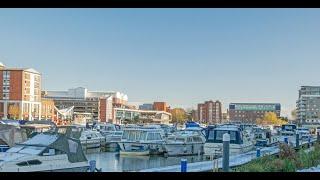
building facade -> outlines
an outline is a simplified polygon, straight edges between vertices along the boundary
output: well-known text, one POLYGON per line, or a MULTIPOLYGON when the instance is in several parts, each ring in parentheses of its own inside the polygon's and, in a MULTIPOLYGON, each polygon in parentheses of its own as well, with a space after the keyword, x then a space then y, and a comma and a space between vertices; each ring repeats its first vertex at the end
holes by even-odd
POLYGON ((101 122, 107 122, 112 123, 113 119, 113 97, 111 96, 107 96, 109 97, 101 97, 99 100, 100 107, 99 108, 99 118, 101 122))
POLYGON ((16 119, 33 120, 41 118, 41 74, 35 70, 31 68, 9 68, 5 67, 1 62, 0 65, 0 119, 16 119))
POLYGON ((320 86, 301 86, 299 92, 299 97, 297 101, 296 100, 297 116, 297 121, 302 124, 316 124, 320 123, 320 86))
POLYGON ((112 122, 116 124, 133 123, 140 123, 161 124, 169 124, 172 120, 172 114, 165 111, 145 110, 128 109, 120 108, 114 108, 114 122, 112 122))
POLYGON ((229 117, 230 121, 235 122, 254 123, 256 123, 257 118, 261 118, 264 117, 265 113, 268 112, 273 112, 278 116, 276 117, 280 117, 281 109, 281 105, 278 103, 230 103, 229 106, 229 117))
POLYGON ((198 104, 198 111, 197 109, 199 121, 201 123, 214 124, 221 123, 222 121, 222 106, 221 102, 217 100, 215 102, 211 100, 209 101, 205 101, 204 103, 200 104, 198 104))
POLYGON ((59 109, 62 109, 74 106, 73 111, 79 113, 91 113, 93 118, 102 122, 111 122, 113 117, 113 108, 123 108, 127 107, 127 103, 128 99, 127 95, 119 92, 111 92, 105 91, 107 92, 97 91, 88 91, 86 88, 80 87, 77 88, 69 89, 66 91, 43 91, 43 97, 53 99, 56 107, 59 109))
POLYGON ((46 99, 42 98, 41 101, 41 119, 44 120, 54 120, 55 118, 55 105, 53 100, 51 99, 46 99))
POLYGON ((153 105, 153 110, 157 111, 161 111, 170 112, 170 108, 167 104, 166 102, 154 102, 153 105))

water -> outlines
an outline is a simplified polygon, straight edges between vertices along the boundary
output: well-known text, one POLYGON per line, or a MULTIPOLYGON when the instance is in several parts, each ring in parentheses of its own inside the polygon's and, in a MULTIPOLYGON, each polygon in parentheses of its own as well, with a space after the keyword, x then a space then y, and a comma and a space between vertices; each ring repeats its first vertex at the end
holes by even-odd
POLYGON ((188 160, 186 161, 189 163, 195 162, 204 161, 204 158, 201 156, 192 156, 174 157, 152 156, 137 156, 133 157, 125 156, 120 155, 119 152, 98 152, 94 153, 90 153, 86 154, 86 156, 89 161, 92 160, 96 160, 96 166, 99 170, 101 168, 103 172, 116 172, 137 171, 139 170, 160 167, 164 167, 172 165, 176 165, 180 164, 180 160, 183 158, 188 160))

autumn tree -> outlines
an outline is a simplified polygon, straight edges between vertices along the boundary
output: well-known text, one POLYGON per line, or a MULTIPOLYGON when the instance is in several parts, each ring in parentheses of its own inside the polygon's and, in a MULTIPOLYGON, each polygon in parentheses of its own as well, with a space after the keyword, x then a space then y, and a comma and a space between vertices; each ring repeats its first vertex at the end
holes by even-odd
POLYGON ((257 124, 264 125, 280 125, 288 123, 286 121, 282 119, 277 117, 277 115, 273 112, 266 112, 263 118, 259 119, 257 119, 257 124))
POLYGON ((182 123, 186 121, 187 119, 187 114, 185 110, 181 108, 175 108, 171 110, 172 117, 172 121, 176 123, 182 123))

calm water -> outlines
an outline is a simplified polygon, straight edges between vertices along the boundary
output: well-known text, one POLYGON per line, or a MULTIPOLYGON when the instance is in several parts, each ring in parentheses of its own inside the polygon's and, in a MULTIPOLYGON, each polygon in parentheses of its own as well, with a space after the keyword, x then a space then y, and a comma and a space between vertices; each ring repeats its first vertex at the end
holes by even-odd
POLYGON ((103 172, 115 172, 136 171, 150 168, 163 167, 172 165, 176 165, 180 164, 180 160, 183 158, 187 159, 188 163, 195 162, 203 161, 204 158, 201 156, 194 156, 172 157, 168 157, 166 158, 162 156, 143 156, 137 157, 120 156, 119 152, 102 152, 100 153, 90 153, 86 154, 88 160, 96 160, 96 165, 99 170, 101 167, 103 172))

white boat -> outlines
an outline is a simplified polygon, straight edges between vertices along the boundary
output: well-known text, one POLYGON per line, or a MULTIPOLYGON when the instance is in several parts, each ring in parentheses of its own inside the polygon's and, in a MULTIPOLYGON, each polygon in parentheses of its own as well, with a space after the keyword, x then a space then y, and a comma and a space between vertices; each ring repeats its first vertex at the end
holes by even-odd
POLYGON ((296 129, 296 133, 300 134, 299 135, 299 139, 306 140, 310 138, 311 138, 311 134, 308 128, 304 127, 300 127, 296 129))
POLYGON ((28 140, 23 143, 18 144, 5 152, 0 154, 0 172, 37 172, 41 171, 50 172, 86 172, 89 166, 86 158, 82 150, 79 140, 70 137, 63 134, 55 133, 41 133, 28 140))
POLYGON ((207 133, 206 142, 204 146, 204 156, 207 157, 220 156, 222 155, 223 139, 223 134, 228 133, 230 136, 230 147, 229 145, 231 155, 244 153, 249 151, 253 149, 254 147, 253 141, 250 137, 250 135, 245 133, 239 126, 235 125, 222 125, 212 129, 209 129, 207 133))
POLYGON ((105 145, 106 139, 105 137, 101 135, 102 134, 97 131, 93 130, 84 130, 86 131, 82 131, 80 139, 83 149, 91 149, 100 148, 105 145))
POLYGON ((204 150, 203 147, 206 140, 204 136, 196 131, 190 131, 187 130, 183 131, 179 131, 168 137, 166 141, 164 146, 165 148, 165 153, 169 156, 190 155, 203 154, 204 150))
POLYGON ((122 131, 120 126, 115 124, 107 123, 96 124, 95 129, 101 133, 106 139, 105 145, 108 150, 111 151, 115 151, 119 149, 118 141, 119 143, 121 140, 122 134, 123 136, 123 131, 122 131))
POLYGON ((149 152, 149 154, 161 154, 165 151, 163 145, 165 140, 164 137, 164 133, 163 129, 155 127, 152 127, 148 126, 150 127, 130 128, 125 128, 123 131, 123 135, 120 142, 118 143, 121 150, 120 149, 120 154, 126 153, 127 155, 131 153, 133 155, 135 155, 137 151, 149 152))
POLYGON ((278 136, 272 135, 271 129, 256 127, 254 127, 252 132, 254 135, 254 142, 255 146, 261 147, 265 147, 275 145, 279 142, 279 140, 278 136))
POLYGON ((282 142, 284 142, 285 138, 287 138, 289 143, 291 142, 295 142, 296 136, 296 132, 297 126, 294 124, 286 124, 281 126, 280 135, 281 136, 279 140, 282 142))

